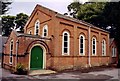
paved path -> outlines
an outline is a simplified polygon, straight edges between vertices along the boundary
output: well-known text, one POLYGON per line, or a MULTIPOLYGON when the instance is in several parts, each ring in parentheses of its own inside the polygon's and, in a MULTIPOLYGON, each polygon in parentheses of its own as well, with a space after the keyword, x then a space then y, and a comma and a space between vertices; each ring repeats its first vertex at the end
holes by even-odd
POLYGON ((69 81, 71 80, 74 81, 72 80, 77 81, 119 81, 120 80, 120 76, 118 76, 119 74, 120 69, 112 68, 108 68, 103 70, 91 72, 86 73, 82 73, 79 71, 64 72, 60 73, 45 75, 36 75, 32 76, 28 75, 18 75, 12 74, 7 70, 0 68, 0 73, 2 73, 2 76, 0 76, 0 79, 2 79, 2 81, 22 81, 20 80, 25 81, 23 80, 28 81, 34 81, 32 80, 37 81, 40 79, 43 81, 47 81, 51 80, 52 81, 56 80, 59 81, 63 80, 64 81, 69 81), (118 79, 119 77, 119 80, 118 79))

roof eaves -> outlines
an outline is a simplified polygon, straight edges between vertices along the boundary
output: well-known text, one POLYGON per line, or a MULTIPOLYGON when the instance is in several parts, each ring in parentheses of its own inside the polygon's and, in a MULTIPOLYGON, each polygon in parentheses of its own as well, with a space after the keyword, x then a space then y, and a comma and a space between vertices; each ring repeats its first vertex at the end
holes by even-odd
POLYGON ((91 24, 84 21, 80 20, 67 16, 63 15, 59 13, 57 13, 56 16, 57 17, 61 18, 72 21, 73 22, 74 22, 84 25, 88 27, 90 27, 103 31, 107 33, 109 33, 109 32, 105 30, 95 26, 91 24))

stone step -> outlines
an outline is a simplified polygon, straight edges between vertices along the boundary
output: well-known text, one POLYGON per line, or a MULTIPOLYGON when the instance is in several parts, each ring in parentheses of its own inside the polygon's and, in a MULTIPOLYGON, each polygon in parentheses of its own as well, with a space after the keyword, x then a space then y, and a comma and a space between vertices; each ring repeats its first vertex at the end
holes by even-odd
POLYGON ((50 70, 31 70, 28 75, 34 75, 47 74, 52 74, 57 72, 50 70))

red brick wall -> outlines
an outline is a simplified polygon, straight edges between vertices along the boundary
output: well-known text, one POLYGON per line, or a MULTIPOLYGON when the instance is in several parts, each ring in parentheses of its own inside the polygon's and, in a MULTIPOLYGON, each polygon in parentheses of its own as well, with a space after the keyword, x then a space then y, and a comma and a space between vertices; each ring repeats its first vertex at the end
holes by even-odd
POLYGON ((110 44, 109 48, 110 48, 109 52, 110 50, 110 57, 111 55, 110 62, 113 63, 117 63, 118 61, 118 57, 117 46, 115 40, 113 40, 110 44), (112 54, 112 47, 116 47, 116 57, 113 57, 112 54))
MULTIPOLYGON (((28 33, 31 29, 34 36, 34 24, 38 18, 40 22, 40 24, 39 35, 42 36, 42 34, 43 26, 47 24, 48 26, 48 38, 51 38, 51 40, 42 40, 46 43, 41 43, 43 44, 47 44, 47 45, 50 51, 47 50, 46 59, 46 68, 48 69, 50 68, 58 70, 69 69, 74 67, 77 68, 84 67, 88 67, 88 56, 89 46, 88 39, 89 41, 88 30, 88 26, 87 26, 70 21, 61 18, 57 18, 55 15, 56 13, 49 10, 45 8, 37 6, 35 10, 33 11, 32 15, 28 21, 27 24, 24 29, 26 31, 23 33, 28 33), (65 30, 69 32, 70 34, 70 55, 68 56, 63 56, 62 53, 62 34, 65 30), (85 37, 85 56, 80 56, 79 51, 79 35, 81 35, 82 33, 85 37)), ((96 28, 91 27, 90 30, 91 33, 90 38, 90 52, 91 58, 90 58, 92 67, 93 66, 98 66, 104 64, 106 64, 105 65, 110 63, 109 44, 109 33, 103 32, 103 31, 96 28), (97 52, 96 56, 92 56, 92 38, 94 35, 97 39, 97 52), (106 40, 106 46, 107 51, 106 52, 106 56, 102 56, 102 42, 101 44, 103 38, 104 39, 106 40)), ((33 45, 39 43, 39 44, 42 42, 38 41, 40 42, 37 41, 31 44, 30 43, 35 40, 39 40, 39 38, 20 37, 16 37, 16 35, 12 33, 9 38, 7 43, 6 44, 5 54, 9 54, 9 43, 12 38, 15 42, 18 38, 19 40, 19 49, 18 51, 19 55, 25 55, 25 56, 24 57, 20 57, 18 58, 18 62, 22 62, 26 67, 27 68, 29 68, 29 62, 30 50, 33 45), (27 53, 26 56, 24 53, 28 52, 27 53), (27 49, 28 47, 28 51, 27 49)), ((4 63, 10 64, 8 62, 8 57, 5 56, 4 63)), ((14 48, 14 53, 16 53, 15 49, 14 48)), ((13 66, 15 66, 15 63, 13 63, 13 66)))

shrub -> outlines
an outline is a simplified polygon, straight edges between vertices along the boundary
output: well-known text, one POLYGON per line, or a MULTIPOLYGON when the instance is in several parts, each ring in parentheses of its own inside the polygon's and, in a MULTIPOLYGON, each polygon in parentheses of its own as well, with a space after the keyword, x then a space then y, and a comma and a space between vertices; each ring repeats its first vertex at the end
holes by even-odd
POLYGON ((16 68, 17 74, 24 75, 22 74, 27 74, 28 70, 27 72, 27 69, 25 69, 24 65, 20 63, 18 63, 16 68))

